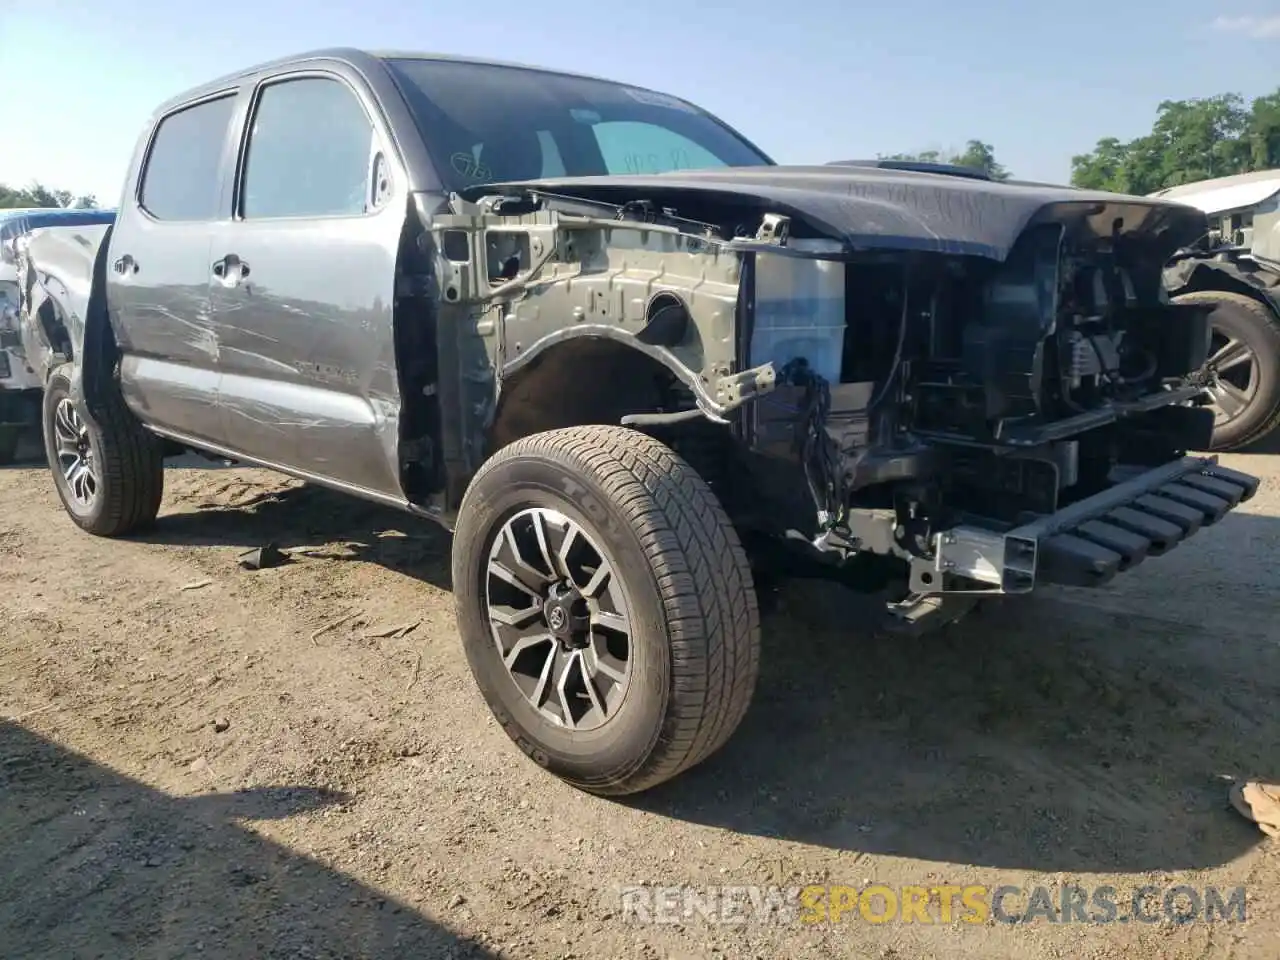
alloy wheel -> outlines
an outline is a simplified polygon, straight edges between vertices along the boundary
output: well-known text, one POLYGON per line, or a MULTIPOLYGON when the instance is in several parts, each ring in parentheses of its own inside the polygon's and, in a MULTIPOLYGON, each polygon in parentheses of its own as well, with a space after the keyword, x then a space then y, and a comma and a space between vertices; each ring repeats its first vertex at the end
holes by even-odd
POLYGON ((79 506, 88 507, 93 503, 99 488, 99 483, 87 426, 80 416, 72 400, 68 397, 62 397, 56 406, 53 421, 57 460, 69 494, 79 506))
POLYGON ((1213 330, 1209 358, 1207 366, 1211 376, 1208 389, 1215 414, 1215 426, 1219 427, 1236 419, 1247 409, 1257 393, 1260 377, 1260 369, 1257 356, 1243 340, 1213 330))
POLYGON ((577 731, 597 729, 617 714, 631 681, 633 629, 625 588, 605 552, 583 527, 553 508, 531 508, 520 511, 504 523, 490 548, 486 579, 487 614, 493 638, 508 675, 526 699, 546 720, 577 731))

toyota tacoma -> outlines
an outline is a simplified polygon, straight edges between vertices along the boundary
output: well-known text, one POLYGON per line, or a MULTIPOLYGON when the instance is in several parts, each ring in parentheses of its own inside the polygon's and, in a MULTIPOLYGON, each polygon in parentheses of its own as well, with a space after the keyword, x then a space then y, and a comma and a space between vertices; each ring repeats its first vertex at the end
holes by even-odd
POLYGON ((1257 480, 1203 456, 1215 418, 1188 374, 1204 366, 1209 334, 1204 307, 1168 301, 1161 267, 1207 228, 1202 212, 1160 200, 872 166, 782 166, 725 123, 684 99, 650 89, 527 67, 427 55, 328 50, 260 65, 185 93, 160 107, 138 141, 113 226, 42 229, 24 247, 23 336, 44 377, 44 441, 57 492, 75 524, 94 535, 125 536, 158 516, 166 457, 187 450, 263 466, 436 520, 453 531, 452 577, 460 639, 484 700, 507 733, 536 762, 585 791, 615 795, 645 790, 703 761, 733 735, 756 688, 760 647, 757 578, 816 572, 878 594, 888 623, 909 632, 948 622, 981 599, 1026 594, 1045 583, 1093 587, 1181 543, 1255 493, 1257 480))

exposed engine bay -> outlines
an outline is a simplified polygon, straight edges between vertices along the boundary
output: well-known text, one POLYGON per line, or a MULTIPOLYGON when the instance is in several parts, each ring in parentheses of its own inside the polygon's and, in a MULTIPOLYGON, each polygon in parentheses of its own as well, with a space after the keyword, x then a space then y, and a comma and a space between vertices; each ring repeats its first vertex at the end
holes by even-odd
POLYGON ((1185 453, 1208 448, 1214 417, 1186 376, 1204 365, 1210 335, 1204 310, 1169 303, 1160 275, 1169 253, 1203 226, 1191 210, 1132 203, 1060 202, 1026 216, 1005 246, 895 235, 867 241, 793 205, 766 210, 709 192, 618 202, 619 189, 587 189, 585 180, 569 194, 534 184, 453 200, 454 215, 435 218, 445 314, 471 316, 497 371, 499 396, 563 342, 583 335, 639 348, 672 373, 662 403, 618 419, 675 436, 693 421, 718 423, 721 443, 699 464, 742 528, 794 546, 805 559, 840 570, 870 566, 895 571, 903 585, 890 607, 908 621, 937 612, 941 597, 1025 592, 1042 582, 1093 585, 1173 545, 1252 494, 1257 481, 1185 453))
MULTIPOLYGON (((912 561, 911 595, 984 590, 1020 592, 1037 578, 1006 553, 1008 534, 1113 488, 1128 475, 1180 461, 1186 451, 1207 447, 1213 419, 1184 377, 1204 360, 1209 333, 1203 313, 1163 301, 1156 271, 1109 238, 1075 242, 1055 224, 1025 233, 1003 265, 957 257, 899 254, 854 257, 845 263, 845 328, 839 382, 823 383, 800 361, 783 368, 778 394, 791 397, 793 410, 817 405, 803 459, 819 506, 820 528, 814 543, 825 550, 898 556, 912 561)), ((1011 535, 1044 575, 1058 559, 1059 581, 1090 586, 1142 557, 1123 558, 1132 517, 1118 528, 1092 527, 1097 538, 1058 539, 1046 550, 1032 528, 1011 535)), ((779 456, 793 438, 779 395, 754 407, 752 446, 779 456)))

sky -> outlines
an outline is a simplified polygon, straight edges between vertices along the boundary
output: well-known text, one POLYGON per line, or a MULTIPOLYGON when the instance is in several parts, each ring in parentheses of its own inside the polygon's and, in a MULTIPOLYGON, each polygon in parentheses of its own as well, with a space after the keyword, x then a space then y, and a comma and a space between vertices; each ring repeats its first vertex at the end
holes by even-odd
POLYGON ((0 182, 18 186, 37 179, 52 188, 95 194, 103 205, 115 204, 135 141, 158 103, 190 87, 264 60, 330 46, 429 51, 509 60, 607 77, 680 95, 719 115, 782 163, 823 162, 926 149, 959 149, 974 137, 993 144, 997 158, 1021 178, 1066 182, 1072 154, 1088 151, 1101 136, 1130 138, 1149 131, 1159 101, 1234 92, 1251 97, 1280 88, 1280 0, 1080 0, 1066 4, 1021 0, 549 0, 451 0, 132 0, 124 5, 96 0, 0 0, 0 60, 6 115, 0 146, 0 182))

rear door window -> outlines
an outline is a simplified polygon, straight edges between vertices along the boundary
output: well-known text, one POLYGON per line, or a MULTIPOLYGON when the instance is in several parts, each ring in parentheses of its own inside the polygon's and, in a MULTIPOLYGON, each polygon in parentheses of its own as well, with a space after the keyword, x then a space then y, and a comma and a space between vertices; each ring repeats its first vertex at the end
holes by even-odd
POLYGON ((144 169, 139 196, 142 207, 156 219, 167 221, 195 221, 216 219, 218 212, 221 161, 236 97, 233 93, 173 112, 161 121, 154 136, 144 169))

